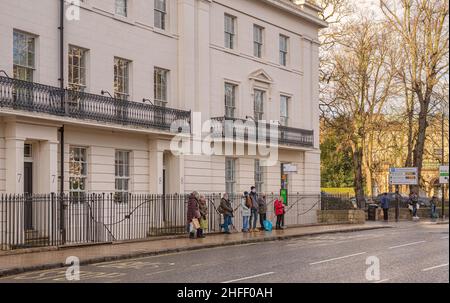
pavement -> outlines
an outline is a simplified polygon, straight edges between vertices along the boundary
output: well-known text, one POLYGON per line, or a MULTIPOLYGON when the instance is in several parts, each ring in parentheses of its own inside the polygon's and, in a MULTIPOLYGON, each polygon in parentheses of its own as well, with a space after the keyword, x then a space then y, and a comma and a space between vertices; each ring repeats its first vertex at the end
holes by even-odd
POLYGON ((138 242, 129 242, 88 246, 35 249, 0 253, 0 277, 32 271, 44 270, 65 267, 69 257, 75 256, 79 259, 81 265, 135 258, 202 249, 209 249, 218 247, 256 243, 261 242, 286 240, 314 235, 347 232, 351 232, 387 228, 392 227, 390 223, 368 222, 362 225, 352 224, 322 225, 308 226, 288 228, 281 231, 275 229, 271 232, 245 233, 236 232, 229 235, 221 234, 210 235, 203 239, 189 239, 185 236, 138 242))
MULTIPOLYGON (((392 228, 362 229, 346 226, 347 231, 331 233, 306 233, 300 237, 292 237, 279 241, 263 241, 231 246, 225 246, 130 259, 97 263, 81 266, 79 281, 71 281, 77 283, 97 282, 112 283, 116 282, 161 283, 295 283, 429 283, 449 283, 449 224, 437 224, 413 222, 389 223, 392 228)), ((55 269, 31 272, 0 278, 0 283, 23 282, 43 283, 52 282, 66 283, 66 269, 55 269)), ((257 238, 268 237, 259 234, 257 238)), ((327 228, 337 230, 337 226, 327 228)), ((191 242, 186 241, 195 246, 195 241, 191 242)), ((223 238, 219 236, 209 238, 223 238)), ((295 231, 290 231, 291 236, 295 231)))

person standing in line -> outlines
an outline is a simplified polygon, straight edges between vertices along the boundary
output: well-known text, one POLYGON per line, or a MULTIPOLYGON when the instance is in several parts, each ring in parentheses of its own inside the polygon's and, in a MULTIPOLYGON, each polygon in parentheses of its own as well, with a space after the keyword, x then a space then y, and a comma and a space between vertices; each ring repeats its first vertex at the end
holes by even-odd
POLYGON ((189 236, 190 240, 195 238, 196 229, 194 227, 193 220, 196 219, 198 220, 201 217, 199 209, 199 193, 195 191, 190 194, 188 201, 187 212, 187 221, 189 232, 189 236))
POLYGON ((249 232, 249 220, 251 213, 252 202, 247 191, 244 192, 244 197, 241 202, 242 211, 243 221, 243 225, 242 232, 246 233, 249 232))
POLYGON ((435 195, 434 194, 431 200, 430 199, 431 214, 431 218, 434 219, 438 217, 436 212, 436 208, 439 202, 438 197, 435 195))
POLYGON ((197 231, 197 238, 205 238, 204 232, 207 230, 208 226, 207 216, 208 208, 206 199, 204 195, 201 195, 199 200, 199 204, 200 220, 199 218, 200 227, 197 231))
POLYGON ((418 215, 417 217, 418 201, 418 197, 416 193, 415 192, 411 192, 409 196, 409 203, 412 207, 412 215, 413 219, 419 219, 418 215))
POLYGON ((283 222, 284 220, 285 208, 284 204, 280 198, 278 197, 274 203, 275 214, 277 218, 276 223, 276 230, 283 229, 282 226, 284 224, 283 222))
POLYGON ((250 231, 254 232, 258 231, 256 228, 258 217, 258 195, 256 191, 256 187, 252 185, 251 189, 250 196, 252 203, 251 211, 250 224, 250 231))
POLYGON ((385 221, 387 222, 388 221, 389 203, 389 199, 387 193, 384 193, 381 199, 381 206, 383 210, 384 220, 385 221))
POLYGON ((263 194, 258 198, 258 209, 260 221, 260 230, 264 231, 265 230, 264 223, 267 217, 266 215, 267 211, 266 196, 267 195, 263 194))
POLYGON ((231 233, 229 230, 229 226, 232 225, 232 219, 234 210, 233 209, 227 193, 224 193, 224 194, 221 200, 220 207, 220 211, 223 215, 224 219, 224 223, 220 225, 220 228, 223 229, 225 234, 229 234, 231 233))

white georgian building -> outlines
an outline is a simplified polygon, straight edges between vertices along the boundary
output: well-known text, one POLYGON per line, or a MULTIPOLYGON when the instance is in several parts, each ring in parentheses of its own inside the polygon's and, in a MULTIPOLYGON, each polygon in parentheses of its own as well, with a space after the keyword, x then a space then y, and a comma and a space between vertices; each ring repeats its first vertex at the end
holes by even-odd
POLYGON ((15 0, 0 2, 0 122, 0 193, 47 193, 60 191, 61 168, 61 149, 64 155, 64 192, 186 193, 195 190, 202 192, 241 192, 256 184, 260 191, 278 193, 282 184, 282 164, 290 164, 298 170, 288 174, 288 191, 303 194, 318 194, 320 190, 319 116, 318 99, 318 30, 327 25, 318 18, 318 8, 311 1, 267 0, 84 0, 77 6, 70 6, 71 1, 65 1, 63 30, 61 31, 60 0, 15 0), (177 119, 190 120, 194 112, 201 112, 203 121, 219 117, 241 119, 258 118, 283 124, 277 165, 262 168, 257 156, 186 155, 177 157, 170 152, 170 141, 175 135, 170 129, 170 122, 177 119), (62 77, 64 90, 60 90, 62 77))

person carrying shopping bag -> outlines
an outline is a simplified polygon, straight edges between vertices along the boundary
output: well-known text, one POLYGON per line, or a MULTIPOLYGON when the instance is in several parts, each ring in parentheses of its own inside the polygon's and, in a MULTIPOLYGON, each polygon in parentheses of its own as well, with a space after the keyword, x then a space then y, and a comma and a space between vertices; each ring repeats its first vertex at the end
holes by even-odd
POLYGON ((197 238, 205 238, 204 232, 208 229, 208 223, 207 218, 208 208, 206 199, 204 195, 201 195, 199 200, 199 204, 200 220, 199 218, 200 227, 197 231, 197 238))
POLYGON ((201 216, 200 214, 199 207, 199 193, 195 191, 190 194, 188 201, 187 212, 187 223, 189 235, 190 240, 195 238, 196 231, 200 228, 199 220, 201 216))

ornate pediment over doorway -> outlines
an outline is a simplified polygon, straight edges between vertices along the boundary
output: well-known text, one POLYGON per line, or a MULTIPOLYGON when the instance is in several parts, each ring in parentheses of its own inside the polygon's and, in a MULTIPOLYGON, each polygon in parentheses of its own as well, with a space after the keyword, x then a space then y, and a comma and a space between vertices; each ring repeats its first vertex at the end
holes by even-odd
POLYGON ((260 69, 250 74, 249 79, 264 83, 271 84, 273 83, 273 79, 269 76, 269 74, 262 69, 260 69))

